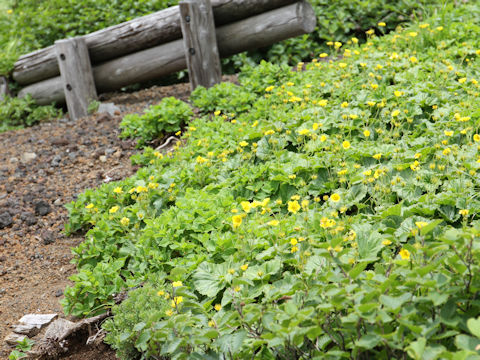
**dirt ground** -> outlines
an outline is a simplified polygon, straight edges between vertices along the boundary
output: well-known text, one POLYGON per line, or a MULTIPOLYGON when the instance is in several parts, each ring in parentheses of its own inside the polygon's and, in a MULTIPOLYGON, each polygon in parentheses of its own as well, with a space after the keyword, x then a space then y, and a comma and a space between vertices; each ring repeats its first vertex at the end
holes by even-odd
MULTIPOLYGON (((75 273, 75 266, 69 263, 72 259, 71 248, 83 241, 83 236, 66 237, 63 233, 64 225, 69 216, 63 205, 70 202, 86 189, 96 187, 107 181, 119 180, 131 175, 137 170, 132 167, 129 159, 136 151, 134 142, 119 139, 118 126, 124 114, 143 111, 145 107, 156 103, 166 96, 173 96, 186 100, 191 92, 188 83, 164 87, 155 87, 129 94, 109 94, 103 96, 102 101, 115 103, 119 108, 115 115, 97 114, 75 121, 64 119, 38 125, 31 128, 0 133, 0 352, 0 359, 7 359, 10 350, 3 341, 10 329, 25 313, 57 313, 64 318, 60 304, 65 286, 70 284, 68 277, 75 273)), ((102 344, 99 348, 88 348, 75 345, 66 358, 73 360, 100 359, 116 359, 114 352, 102 344)))

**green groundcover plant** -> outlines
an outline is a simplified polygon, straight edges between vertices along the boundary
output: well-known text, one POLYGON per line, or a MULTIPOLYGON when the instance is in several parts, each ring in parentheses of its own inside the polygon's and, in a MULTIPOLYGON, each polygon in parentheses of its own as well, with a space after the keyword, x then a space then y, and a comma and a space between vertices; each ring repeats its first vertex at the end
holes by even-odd
POLYGON ((478 174, 480 167, 480 46, 479 5, 462 5, 379 39, 369 31, 367 44, 333 45, 331 51, 309 64, 299 64, 299 72, 270 62, 243 70, 239 85, 223 84, 208 90, 197 88, 190 101, 203 115, 188 123, 174 152, 162 153, 148 147, 133 160, 145 166, 133 177, 86 192, 68 206, 70 213, 69 232, 87 228, 86 241, 73 250, 79 273, 71 277, 75 284, 65 290, 64 311, 81 317, 112 309, 114 316, 103 325, 108 334, 105 340, 115 348, 120 358, 225 359, 480 359, 480 183, 478 174), (116 294, 128 290, 128 299, 115 306, 116 294), (342 57, 337 61, 322 61, 327 56, 342 57))

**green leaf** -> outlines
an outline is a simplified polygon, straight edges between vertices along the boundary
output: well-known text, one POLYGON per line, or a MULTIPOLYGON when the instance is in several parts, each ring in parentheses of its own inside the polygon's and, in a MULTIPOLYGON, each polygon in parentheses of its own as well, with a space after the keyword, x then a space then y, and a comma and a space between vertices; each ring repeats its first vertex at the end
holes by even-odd
POLYGON ((241 348, 243 343, 247 336, 247 331, 243 330, 238 330, 232 334, 223 335, 216 340, 215 343, 220 349, 223 354, 236 354, 241 348))
POLYGON ((228 266, 225 264, 212 264, 205 262, 200 264, 193 276, 193 280, 195 288, 202 294, 209 297, 213 297, 217 295, 225 286, 225 276, 228 272, 228 266))
POLYGON ((478 338, 474 338, 470 336, 464 335, 457 335, 455 338, 455 343, 457 347, 464 350, 477 351, 477 346, 479 346, 480 344, 480 339, 478 338))
POLYGON ((380 302, 389 310, 395 311, 399 309, 403 304, 411 299, 412 295, 409 293, 405 293, 401 295, 397 297, 396 297, 385 295, 381 295, 379 298, 380 302))
POLYGON ((406 349, 407 352, 409 356, 417 360, 422 360, 425 349, 426 343, 426 338, 422 337, 417 340, 411 343, 410 344, 406 349))
POLYGON ((467 321, 467 326, 471 333, 475 336, 479 338, 480 338, 480 317, 476 319, 472 318, 467 321))
POLYGON ((367 349, 372 349, 378 345, 378 344, 382 339, 379 335, 375 334, 366 334, 361 337, 355 344, 360 347, 367 349))

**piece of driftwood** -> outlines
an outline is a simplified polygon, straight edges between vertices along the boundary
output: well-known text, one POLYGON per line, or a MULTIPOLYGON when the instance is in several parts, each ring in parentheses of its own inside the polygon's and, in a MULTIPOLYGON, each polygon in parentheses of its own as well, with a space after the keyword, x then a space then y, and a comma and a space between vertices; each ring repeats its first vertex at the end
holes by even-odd
POLYGON ((190 83, 192 92, 198 86, 202 86, 208 88, 220 82, 221 82, 221 66, 216 37, 214 19, 210 0, 189 0, 180 2, 181 25, 190 83))
POLYGON ((28 352, 29 358, 40 359, 54 359, 59 357, 68 351, 68 339, 84 329, 89 329, 89 334, 88 338, 99 330, 91 331, 92 327, 97 325, 102 321, 111 315, 110 311, 106 313, 93 317, 82 320, 76 323, 71 323, 65 320, 65 324, 61 324, 48 332, 48 335, 38 342, 34 350, 28 352))
MULTIPOLYGON (((306 1, 300 1, 293 4, 242 20, 216 29, 216 34, 219 51, 221 57, 229 56, 240 52, 270 45, 283 40, 313 31, 316 25, 316 18, 312 6, 306 1)), ((181 39, 172 42, 109 61, 94 67, 93 71, 97 92, 113 91, 127 85, 153 80, 186 68, 186 62, 183 43, 181 39)), ((65 101, 60 76, 34 84, 24 88, 20 91, 19 96, 24 96, 28 93, 40 104, 48 104, 54 102, 61 103, 65 101)))
POLYGON ((77 38, 55 41, 56 52, 59 65, 65 98, 69 114, 72 121, 88 115, 88 107, 91 102, 97 99, 97 94, 87 46, 83 38, 77 37, 77 38))
MULTIPOLYGON (((181 39, 182 35, 180 21, 179 6, 174 6, 146 16, 134 19, 130 21, 100 30, 84 36, 86 42, 89 49, 92 64, 96 64, 142 50, 160 45, 174 40, 181 39)), ((22 56, 15 64, 12 78, 21 85, 31 84, 60 75, 54 45, 22 56)), ((217 26, 227 24, 293 3, 297 0, 211 0, 217 26)))

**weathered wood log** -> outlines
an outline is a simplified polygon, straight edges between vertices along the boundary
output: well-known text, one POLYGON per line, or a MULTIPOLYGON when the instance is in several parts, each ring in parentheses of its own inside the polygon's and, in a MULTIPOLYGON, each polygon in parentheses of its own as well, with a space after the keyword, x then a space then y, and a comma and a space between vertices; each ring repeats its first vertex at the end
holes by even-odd
MULTIPOLYGON (((92 64, 96 64, 142 50, 160 45, 178 39, 182 38, 179 7, 174 6, 155 13, 91 33, 84 36, 88 47, 92 64)), ((59 75, 58 63, 56 59, 54 47, 50 46, 22 56, 16 62, 13 73, 13 79, 21 85, 27 85, 59 75)), ((215 22, 217 26, 228 24, 255 15, 293 3, 297 0, 211 0, 214 11, 215 22)))
POLYGON ((6 96, 10 96, 10 90, 9 92, 8 82, 6 78, 2 76, 0 76, 0 101, 2 101, 4 100, 6 96))
MULTIPOLYGON (((306 1, 299 2, 215 29, 219 51, 222 57, 261 47, 267 46, 285 39, 314 31, 316 19, 312 6, 306 1)), ((172 42, 119 58, 94 67, 94 77, 98 93, 115 90, 127 85, 153 80, 186 68, 183 40, 177 40, 172 42)), ((57 77, 28 86, 21 90, 19 96, 25 96, 28 92, 40 104, 59 103, 64 102, 61 79, 57 77)))
POLYGON ((87 46, 84 38, 79 37, 71 39, 59 40, 55 42, 55 47, 61 75, 65 97, 69 114, 72 121, 88 115, 88 106, 92 101, 97 99, 97 94, 87 46))
POLYGON ((190 83, 192 92, 198 86, 202 86, 208 88, 220 82, 221 82, 221 66, 216 37, 214 20, 212 8, 209 0, 191 0, 189 1, 180 2, 181 25, 190 83))

